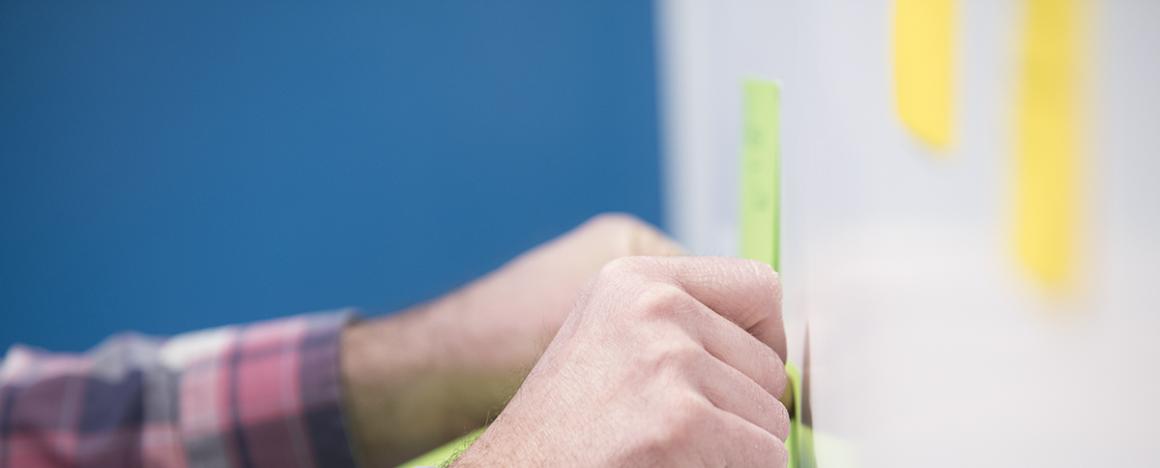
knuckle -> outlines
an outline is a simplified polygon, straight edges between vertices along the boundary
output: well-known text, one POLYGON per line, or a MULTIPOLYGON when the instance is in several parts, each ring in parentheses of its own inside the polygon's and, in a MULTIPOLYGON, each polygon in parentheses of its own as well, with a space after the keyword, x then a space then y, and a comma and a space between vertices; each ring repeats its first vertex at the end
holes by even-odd
POLYGON ((775 299, 775 302, 780 303, 782 299, 783 290, 780 275, 770 266, 763 263, 762 266, 766 278, 766 282, 769 286, 775 299))
POLYGON ((789 436, 790 428, 790 416, 787 408, 779 402, 774 401, 774 412, 774 435, 783 441, 789 436))
POLYGON ((780 358, 772 348, 762 344, 755 347, 761 355, 760 361, 769 364, 760 366, 757 368, 757 381, 760 386, 774 396, 779 396, 785 391, 787 383, 784 367, 780 358))
POLYGON ((787 448, 783 442, 779 444, 773 444, 772 449, 771 460, 774 460, 776 466, 787 466, 789 459, 789 453, 787 448))
POLYGON ((678 447, 686 445, 682 442, 690 437, 684 433, 688 431, 681 428, 676 428, 671 425, 662 423, 646 431, 641 438, 639 444, 634 451, 640 455, 641 459, 650 460, 658 460, 666 458, 667 455, 673 452, 674 447, 678 447))
POLYGON ((676 424, 679 427, 693 428, 697 427, 701 427, 704 421, 709 415, 712 405, 702 395, 690 394, 682 398, 677 400, 675 409, 680 416, 676 424))
POLYGON ((790 396, 786 393, 790 391, 790 384, 788 376, 786 373, 784 365, 779 364, 773 367, 772 385, 771 394, 780 402, 785 397, 790 396))
POLYGON ((635 298, 632 309, 642 317, 660 319, 670 319, 689 309, 692 299, 686 292, 671 284, 658 283, 651 285, 645 289, 635 298))
POLYGON ((729 424, 723 431, 729 433, 729 437, 736 437, 739 443, 752 450, 754 455, 761 459, 773 463, 769 466, 785 466, 788 459, 788 450, 785 443, 786 436, 767 433, 759 430, 739 427, 735 424, 729 424))
POLYGON ((644 273, 645 269, 644 263, 641 258, 629 257, 620 257, 605 263, 599 272, 598 276, 602 281, 615 283, 624 281, 629 278, 640 276, 644 273))
POLYGON ((690 392, 681 394, 671 400, 670 407, 664 412, 667 416, 657 429, 655 436, 660 445, 667 446, 684 443, 696 437, 698 430, 705 426, 705 421, 710 415, 710 405, 704 398, 690 392))
POLYGON ((703 359, 704 351, 690 344, 661 346, 645 356, 645 368, 652 376, 678 381, 682 381, 688 378, 688 374, 694 370, 699 360, 703 359))
POLYGON ((761 280, 764 283, 770 285, 771 288, 774 289, 776 294, 780 295, 781 286, 779 274, 772 268, 772 266, 764 262, 755 260, 747 260, 748 265, 752 269, 754 276, 761 280))

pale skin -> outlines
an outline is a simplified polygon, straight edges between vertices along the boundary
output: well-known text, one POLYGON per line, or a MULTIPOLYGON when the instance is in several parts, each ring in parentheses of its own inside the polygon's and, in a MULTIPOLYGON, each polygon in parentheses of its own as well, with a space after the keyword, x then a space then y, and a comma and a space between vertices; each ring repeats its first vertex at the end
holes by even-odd
POLYGON ((357 325, 344 333, 342 364, 351 428, 359 458, 365 466, 393 466, 494 419, 487 432, 455 463, 460 466, 785 466, 789 417, 781 401, 787 385, 782 363, 785 352, 777 275, 767 265, 739 259, 679 257, 680 247, 646 224, 624 215, 605 215, 519 257, 497 271, 445 297, 402 314, 357 325))

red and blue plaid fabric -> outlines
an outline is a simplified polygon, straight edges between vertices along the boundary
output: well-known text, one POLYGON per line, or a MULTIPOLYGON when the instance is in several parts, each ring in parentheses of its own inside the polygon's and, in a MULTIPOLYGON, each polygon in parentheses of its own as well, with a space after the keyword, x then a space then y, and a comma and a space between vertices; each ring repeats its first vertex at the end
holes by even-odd
POLYGON ((115 336, 84 355, 56 354, 20 346, 12 347, 0 368, 0 468, 81 467, 205 467, 276 468, 355 467, 343 418, 339 356, 341 331, 352 317, 350 313, 337 312, 201 331, 162 340, 134 334, 115 336))

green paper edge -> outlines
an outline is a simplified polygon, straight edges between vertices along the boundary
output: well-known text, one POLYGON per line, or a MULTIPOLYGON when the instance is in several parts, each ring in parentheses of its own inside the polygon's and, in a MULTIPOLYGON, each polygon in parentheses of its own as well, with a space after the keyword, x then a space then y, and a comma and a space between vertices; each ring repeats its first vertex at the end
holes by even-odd
POLYGON ((743 84, 743 126, 740 182, 741 186, 740 215, 740 250, 743 257, 762 261, 772 266, 776 271, 780 271, 779 253, 780 221, 780 153, 779 118, 780 90, 778 84, 770 81, 750 80, 743 84))
MULTIPOLYGON (((747 80, 743 85, 744 114, 741 171, 741 205, 740 209, 741 253, 743 257, 766 262, 780 274, 780 201, 781 197, 780 124, 780 84, 765 80, 747 80), (769 205, 762 205, 758 200, 768 197, 769 205)), ((802 398, 801 375, 795 366, 787 362, 786 369, 793 400, 790 432, 785 442, 787 448, 789 468, 812 468, 817 465, 813 457, 813 430, 802 423, 802 398)))
POLYGON ((785 442, 788 450, 789 458, 787 468, 813 468, 817 465, 814 459, 813 434, 812 428, 802 423, 802 413, 803 409, 801 379, 800 372, 791 364, 786 364, 786 370, 790 386, 793 392, 793 413, 791 417, 790 433, 785 442))
POLYGON ((470 433, 403 464, 399 465, 401 467, 444 467, 448 466, 456 460, 460 454, 464 452, 482 435, 486 428, 480 428, 470 433))

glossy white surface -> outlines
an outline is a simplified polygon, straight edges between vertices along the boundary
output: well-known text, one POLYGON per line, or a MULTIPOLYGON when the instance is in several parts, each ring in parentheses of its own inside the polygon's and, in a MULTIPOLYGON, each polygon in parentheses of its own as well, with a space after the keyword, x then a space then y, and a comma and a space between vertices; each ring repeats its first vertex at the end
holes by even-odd
POLYGON ((1088 115, 1084 123, 1082 268, 1079 285, 1065 295, 1051 295, 1025 273, 1012 254, 1013 103, 1023 11, 1018 1, 958 1, 955 147, 941 156, 926 149, 903 128, 893 108, 889 1, 731 1, 670 0, 658 2, 664 88, 668 217, 678 236, 700 254, 734 254, 736 246, 741 81, 750 77, 781 81, 783 177, 782 266, 792 362, 802 363, 806 321, 810 330, 810 393, 820 467, 1093 466, 1160 466, 1160 229, 1160 27, 1160 2, 1119 0, 1088 3, 1088 115))

